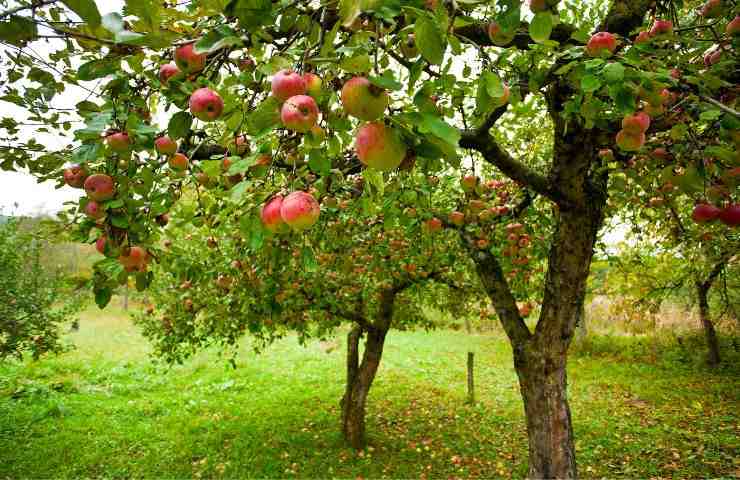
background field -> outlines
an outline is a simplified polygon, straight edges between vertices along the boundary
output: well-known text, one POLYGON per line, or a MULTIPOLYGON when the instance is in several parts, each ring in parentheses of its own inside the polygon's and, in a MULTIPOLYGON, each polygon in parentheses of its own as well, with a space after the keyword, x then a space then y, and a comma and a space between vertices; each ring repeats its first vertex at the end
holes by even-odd
MULTIPOLYGON (((81 477, 407 477, 522 477, 526 471, 526 440, 522 408, 508 344, 499 334, 471 335, 456 331, 390 333, 380 371, 369 398, 368 424, 371 446, 359 454, 345 447, 338 433, 338 401, 343 390, 343 339, 300 347, 294 338, 285 339, 257 357, 245 342, 235 370, 215 352, 205 352, 183 365, 171 367, 151 363, 148 346, 122 311, 89 309, 81 317, 80 330, 69 337, 78 348, 59 357, 23 364, 11 363, 0 366, 0 478, 81 477), (465 405, 465 355, 469 349, 476 352, 477 405, 465 405)), ((679 346, 672 337, 593 337, 578 348, 570 360, 569 379, 579 465, 583 477, 740 477, 740 357, 729 339, 722 345, 727 358, 722 368, 713 372, 702 367, 702 339, 689 336, 679 346)))

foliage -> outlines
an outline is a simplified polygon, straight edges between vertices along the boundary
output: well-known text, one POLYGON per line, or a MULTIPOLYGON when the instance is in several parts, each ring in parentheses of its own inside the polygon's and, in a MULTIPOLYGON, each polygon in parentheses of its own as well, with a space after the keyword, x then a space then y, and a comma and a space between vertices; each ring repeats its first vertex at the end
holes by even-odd
POLYGON ((42 257, 47 239, 36 230, 27 228, 22 220, 12 218, 0 225, 0 359, 11 357, 22 358, 25 353, 29 353, 36 359, 46 353, 63 351, 63 346, 60 337, 60 330, 82 306, 81 294, 71 292, 64 276, 53 268, 44 265, 42 257))

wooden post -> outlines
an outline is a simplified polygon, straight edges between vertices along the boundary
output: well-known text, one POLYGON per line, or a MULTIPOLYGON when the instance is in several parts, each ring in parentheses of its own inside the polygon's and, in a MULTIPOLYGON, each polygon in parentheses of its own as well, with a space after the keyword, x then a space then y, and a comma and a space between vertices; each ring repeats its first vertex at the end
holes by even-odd
POLYGON ((471 404, 475 404, 474 383, 474 352, 467 352, 467 388, 468 390, 467 403, 471 404))

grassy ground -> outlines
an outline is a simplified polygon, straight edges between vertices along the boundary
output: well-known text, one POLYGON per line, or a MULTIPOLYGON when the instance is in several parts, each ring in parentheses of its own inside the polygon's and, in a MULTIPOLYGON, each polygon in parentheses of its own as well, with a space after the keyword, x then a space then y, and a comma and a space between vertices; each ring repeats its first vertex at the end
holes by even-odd
MULTIPOLYGON (((503 338, 446 331, 423 333, 391 332, 381 368, 370 396, 368 418, 371 447, 357 454, 344 446, 338 433, 338 403, 343 387, 343 341, 333 346, 315 343, 302 348, 290 338, 257 357, 245 347, 236 371, 214 352, 206 352, 184 365, 169 368, 149 362, 147 345, 121 311, 88 311, 82 318, 80 331, 71 336, 79 349, 62 356, 33 363, 0 365, 0 478, 85 477, 302 477, 340 478, 522 477, 526 471, 526 442, 521 403, 508 345, 503 338), (468 348, 476 352, 478 405, 465 406, 465 356, 468 348)), ((656 356, 653 344, 626 339, 596 340, 571 359, 569 374, 571 403, 576 433, 579 468, 583 477, 731 477, 740 475, 740 365, 737 355, 720 371, 710 372, 696 364, 692 350, 670 350, 656 356)))

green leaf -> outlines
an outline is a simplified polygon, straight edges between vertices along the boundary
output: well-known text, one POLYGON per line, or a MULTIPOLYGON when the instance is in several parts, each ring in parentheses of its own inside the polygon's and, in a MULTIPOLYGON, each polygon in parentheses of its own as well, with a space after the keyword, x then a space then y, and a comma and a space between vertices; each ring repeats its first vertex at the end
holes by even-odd
POLYGON ((99 59, 93 60, 84 64, 79 67, 77 75, 79 80, 85 81, 89 81, 104 77, 111 74, 115 73, 118 69, 120 65, 120 62, 110 58, 99 59))
POLYGON ((114 34, 123 31, 125 27, 122 16, 119 13, 113 12, 102 17, 102 25, 105 29, 114 34))
POLYGON ((536 14, 529 26, 530 37, 537 43, 541 43, 549 39, 552 32, 553 24, 552 14, 548 11, 544 11, 536 14))
POLYGON ((394 91, 402 90, 403 85, 391 76, 394 75, 388 71, 385 71, 382 76, 369 76, 368 80, 375 85, 382 88, 394 91))
POLYGON ((442 63, 446 47, 446 37, 443 31, 437 23, 425 16, 419 16, 416 21, 414 30, 417 45, 421 54, 429 63, 437 65, 442 63))
POLYGON ((171 138, 175 139, 187 137, 192 123, 192 117, 189 112, 181 111, 172 116, 168 124, 168 133, 171 138))
POLYGON ((94 28, 100 26, 102 19, 94 0, 62 0, 64 4, 73 11, 84 21, 91 27, 94 28))
POLYGON ((340 0, 339 5, 339 17, 342 25, 349 28, 352 24, 361 13, 360 1, 356 0, 340 0))
POLYGON ((461 136, 459 129, 452 126, 447 123, 439 117, 433 114, 423 113, 422 116, 422 122, 420 126, 421 133, 430 133, 452 145, 457 147, 461 136))
POLYGON ((106 307, 110 301, 112 297, 112 290, 107 287, 102 287, 98 288, 97 285, 94 289, 95 301, 98 307, 102 309, 106 307))
POLYGON ((371 60, 369 54, 362 54, 344 58, 339 66, 346 71, 352 73, 361 73, 368 72, 371 68, 371 60))
POLYGON ((331 160, 327 156, 325 151, 321 150, 311 150, 309 153, 309 161, 308 163, 310 170, 321 175, 329 175, 331 168, 331 160))
POLYGON ((9 21, 5 22, 0 22, 0 41, 4 41, 17 46, 23 46, 26 42, 34 39, 37 35, 37 27, 34 22, 24 17, 18 16, 11 16, 9 21))
POLYGON ((593 75, 585 75, 581 80, 581 88, 584 92, 588 93, 593 92, 597 90, 602 86, 602 82, 597 76, 593 75))
POLYGON ((241 44, 241 41, 234 30, 225 24, 207 32, 199 41, 195 43, 194 48, 195 52, 201 54, 203 53, 210 54, 220 49, 241 44))
POLYGON ((624 79, 625 68, 622 64, 617 62, 613 62, 606 65, 603 69, 603 75, 606 82, 610 84, 620 82, 624 79))
POLYGON ((272 21, 274 17, 272 12, 273 4, 272 0, 231 0, 224 10, 227 16, 232 16, 237 17, 241 25, 247 29, 253 29, 261 26, 268 21, 272 21))
POLYGON ((485 87, 486 93, 492 98, 501 98, 505 92, 503 83, 499 76, 493 72, 489 71, 486 71, 481 74, 481 79, 485 87))

